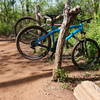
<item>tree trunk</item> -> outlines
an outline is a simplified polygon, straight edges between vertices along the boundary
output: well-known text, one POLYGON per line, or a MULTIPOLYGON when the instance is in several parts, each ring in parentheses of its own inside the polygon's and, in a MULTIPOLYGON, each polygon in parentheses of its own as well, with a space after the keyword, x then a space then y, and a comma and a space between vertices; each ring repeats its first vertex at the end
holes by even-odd
POLYGON ((35 13, 36 19, 39 23, 37 23, 37 25, 41 26, 41 20, 39 15, 37 14, 40 13, 40 6, 38 5, 36 5, 35 9, 35 13))
POLYGON ((56 49, 55 58, 55 65, 53 71, 53 81, 57 81, 58 76, 57 78, 57 72, 56 71, 57 69, 61 69, 62 61, 62 56, 64 43, 65 37, 64 39, 65 34, 68 29, 68 28, 73 20, 74 20, 76 16, 80 11, 80 7, 78 5, 76 8, 70 9, 68 2, 67 4, 66 2, 65 7, 63 12, 64 16, 63 23, 62 22, 61 29, 59 35, 56 49))

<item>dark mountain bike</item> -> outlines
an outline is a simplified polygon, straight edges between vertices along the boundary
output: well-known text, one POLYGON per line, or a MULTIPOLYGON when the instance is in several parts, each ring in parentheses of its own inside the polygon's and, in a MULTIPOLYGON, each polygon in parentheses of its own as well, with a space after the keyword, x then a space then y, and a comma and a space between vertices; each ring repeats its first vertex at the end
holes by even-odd
POLYGON ((17 35, 21 29, 25 28, 27 26, 35 25, 40 22, 38 22, 38 21, 30 16, 25 16, 27 17, 23 17, 19 19, 18 19, 14 26, 14 32, 16 37, 17 35))
MULTIPOLYGON (((32 25, 36 25, 40 23, 41 22, 39 22, 34 18, 30 16, 27 16, 23 17, 17 20, 17 21, 14 26, 14 32, 16 37, 17 35, 20 31, 20 30, 24 28, 32 25)), ((48 21, 46 20, 51 20, 51 19, 48 15, 50 14, 43 15, 39 13, 40 18, 43 20, 42 23, 42 28, 43 26, 47 26, 46 22, 48 21)), ((55 19, 60 19, 58 18, 62 16, 63 15, 53 15, 52 21, 56 16, 57 18, 55 19)), ((49 23, 49 25, 50 25, 50 24, 49 23)), ((46 28, 47 27, 45 27, 45 28, 46 28)))

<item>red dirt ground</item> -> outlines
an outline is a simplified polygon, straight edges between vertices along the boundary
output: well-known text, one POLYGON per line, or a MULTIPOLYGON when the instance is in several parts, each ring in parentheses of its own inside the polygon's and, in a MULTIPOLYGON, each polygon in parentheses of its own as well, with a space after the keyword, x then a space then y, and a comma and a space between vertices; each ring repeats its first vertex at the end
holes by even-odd
MULTIPOLYGON (((52 74, 53 64, 49 63, 51 62, 42 61, 44 60, 32 61, 28 60, 20 56, 21 55, 17 52, 15 43, 14 42, 6 41, 0 41, 0 100, 75 100, 75 97, 73 96, 73 92, 67 89, 62 89, 60 83, 57 83, 51 82, 51 78, 52 74)), ((79 71, 74 68, 73 64, 68 62, 69 61, 64 61, 63 66, 67 71, 70 71, 70 76, 82 76, 80 75, 84 73, 84 71, 79 71)), ((100 71, 97 72, 100 73, 100 71)))

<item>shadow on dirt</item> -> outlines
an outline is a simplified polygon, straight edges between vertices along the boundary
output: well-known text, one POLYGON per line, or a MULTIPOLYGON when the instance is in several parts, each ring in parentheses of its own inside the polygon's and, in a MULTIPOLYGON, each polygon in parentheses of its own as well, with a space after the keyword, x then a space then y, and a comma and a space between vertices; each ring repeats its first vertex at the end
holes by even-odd
POLYGON ((28 82, 37 80, 41 78, 43 78, 50 77, 52 74, 52 72, 47 72, 49 73, 38 74, 40 75, 29 76, 21 79, 13 80, 6 82, 4 82, 0 83, 0 88, 11 86, 12 86, 25 83, 28 82))
MULTIPOLYGON (((34 73, 30 76, 23 78, 15 80, 13 80, 5 82, 0 83, 0 88, 4 87, 13 86, 25 83, 33 81, 35 81, 42 78, 51 77, 52 75, 52 69, 48 70, 44 70, 43 69, 44 73, 36 75, 34 75, 34 73), (45 71, 50 71, 48 72, 45 71)), ((78 82, 87 80, 94 81, 100 80, 100 76, 97 77, 85 77, 87 78, 79 77, 68 77, 66 82, 70 82, 75 83, 77 80, 78 82)), ((67 71, 77 71, 79 70, 75 70, 73 67, 75 66, 64 66, 63 68, 67 71)))

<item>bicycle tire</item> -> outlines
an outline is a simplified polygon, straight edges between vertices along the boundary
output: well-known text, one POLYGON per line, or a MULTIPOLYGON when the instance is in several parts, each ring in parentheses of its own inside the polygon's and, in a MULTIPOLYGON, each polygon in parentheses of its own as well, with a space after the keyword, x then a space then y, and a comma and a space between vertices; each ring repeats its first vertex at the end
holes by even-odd
POLYGON ((29 16, 24 17, 21 18, 15 23, 14 28, 15 37, 16 37, 20 30, 25 27, 28 26, 30 26, 30 24, 28 25, 24 25, 21 27, 19 28, 21 29, 17 30, 18 26, 20 26, 21 22, 26 21, 24 20, 28 20, 32 21, 32 26, 35 22, 35 24, 39 23, 37 20, 29 16))
POLYGON ((77 43, 73 49, 72 54, 72 61, 74 65, 78 67, 78 69, 86 69, 92 66, 99 60, 100 54, 100 49, 97 42, 96 41, 89 38, 86 38, 82 40, 77 43), (85 56, 86 57, 84 60, 83 57, 81 61, 81 59, 81 56, 85 56), (87 61, 82 61, 85 60, 86 60, 87 59, 87 61), (89 43, 90 41, 90 45, 89 43), (78 58, 79 56, 80 58, 78 58))
POLYGON ((50 36, 49 36, 42 41, 41 40, 40 45, 43 45, 47 47, 42 47, 38 45, 39 43, 38 44, 33 47, 35 48, 32 47, 32 43, 35 44, 35 40, 41 36, 47 34, 47 33, 42 27, 38 26, 31 26, 24 28, 22 31, 21 30, 17 36, 16 41, 16 46, 19 53, 24 57, 30 60, 35 60, 40 59, 46 56, 48 53, 51 47, 51 40, 50 36), (22 42, 21 41, 21 40, 24 35, 28 35, 26 36, 29 37, 29 42, 27 39, 28 43, 27 44, 22 42), (41 31, 41 35, 34 32, 37 32, 37 30, 41 31), (27 47, 28 46, 29 47, 26 51, 25 45, 27 47))

